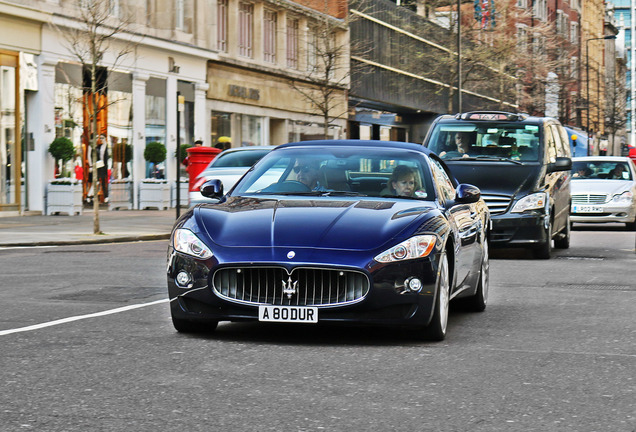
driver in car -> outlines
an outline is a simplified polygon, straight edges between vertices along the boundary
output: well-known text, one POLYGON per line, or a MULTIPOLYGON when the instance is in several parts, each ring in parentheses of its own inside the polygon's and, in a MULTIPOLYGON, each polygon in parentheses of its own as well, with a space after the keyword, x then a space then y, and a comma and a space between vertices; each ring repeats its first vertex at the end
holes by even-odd
POLYGON ((455 140, 456 150, 442 151, 439 155, 442 159, 461 157, 469 157, 468 152, 470 148, 470 134, 465 132, 457 132, 454 138, 455 140))
POLYGON ((306 185, 311 191, 327 191, 327 189, 322 186, 319 181, 319 161, 315 160, 297 160, 293 169, 294 172, 298 181, 306 185))

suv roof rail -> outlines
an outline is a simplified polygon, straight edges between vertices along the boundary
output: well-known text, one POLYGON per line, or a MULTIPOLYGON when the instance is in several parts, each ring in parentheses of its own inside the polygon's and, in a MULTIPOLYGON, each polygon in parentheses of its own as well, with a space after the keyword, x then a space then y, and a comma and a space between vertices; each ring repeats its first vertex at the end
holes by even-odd
POLYGON ((455 119, 470 120, 500 120, 517 121, 521 121, 525 120, 528 116, 527 114, 517 113, 513 113, 501 111, 472 111, 468 112, 455 114, 455 119))

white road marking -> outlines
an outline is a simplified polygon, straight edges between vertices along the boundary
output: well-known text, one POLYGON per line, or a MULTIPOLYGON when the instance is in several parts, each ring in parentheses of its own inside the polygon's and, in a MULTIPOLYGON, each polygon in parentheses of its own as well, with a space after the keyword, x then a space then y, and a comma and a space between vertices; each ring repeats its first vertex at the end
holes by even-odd
POLYGON ((0 336, 8 335, 15 333, 31 331, 53 326, 67 323, 75 321, 109 315, 136 309, 169 302, 169 299, 163 299, 147 303, 131 305, 114 309, 107 310, 100 312, 89 314, 65 318, 30 326, 6 330, 0 330, 0 336))

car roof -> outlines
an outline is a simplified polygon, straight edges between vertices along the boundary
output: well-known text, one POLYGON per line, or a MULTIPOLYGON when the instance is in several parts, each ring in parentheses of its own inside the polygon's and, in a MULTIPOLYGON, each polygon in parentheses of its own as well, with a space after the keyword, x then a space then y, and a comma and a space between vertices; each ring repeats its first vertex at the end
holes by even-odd
POLYGON ((219 155, 227 153, 231 153, 239 151, 244 151, 263 150, 272 149, 276 147, 277 146, 268 145, 270 146, 249 146, 235 147, 228 149, 225 150, 219 153, 219 155))
POLYGON ((632 160, 626 156, 581 156, 579 157, 572 157, 572 161, 587 161, 608 162, 626 162, 632 160))
POLYGON ((557 119, 550 117, 539 117, 533 116, 523 113, 516 113, 500 111, 468 111, 470 112, 459 113, 451 115, 452 114, 445 114, 436 118, 435 122, 453 122, 457 121, 486 122, 517 122, 521 124, 540 124, 549 121, 559 122, 557 119), (473 114, 481 114, 483 115, 488 114, 505 116, 508 118, 502 119, 473 119, 467 118, 473 114))
POLYGON ((344 139, 338 140, 317 140, 294 142, 281 145, 276 148, 278 149, 296 147, 341 147, 345 146, 352 147, 394 148, 409 150, 414 150, 428 155, 432 153, 431 151, 420 144, 407 142, 390 141, 370 140, 344 139))

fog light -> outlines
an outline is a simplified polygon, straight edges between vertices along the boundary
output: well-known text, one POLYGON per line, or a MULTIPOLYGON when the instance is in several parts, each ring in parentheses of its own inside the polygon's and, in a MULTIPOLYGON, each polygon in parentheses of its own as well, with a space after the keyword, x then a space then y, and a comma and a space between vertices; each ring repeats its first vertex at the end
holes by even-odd
POLYGON ((177 274, 176 279, 177 284, 182 287, 187 287, 189 284, 191 280, 191 275, 187 272, 182 270, 177 274))
POLYGON ((406 278, 405 285, 411 292, 417 292, 421 291, 422 287, 422 283, 420 279, 413 277, 411 277, 407 279, 406 278))

